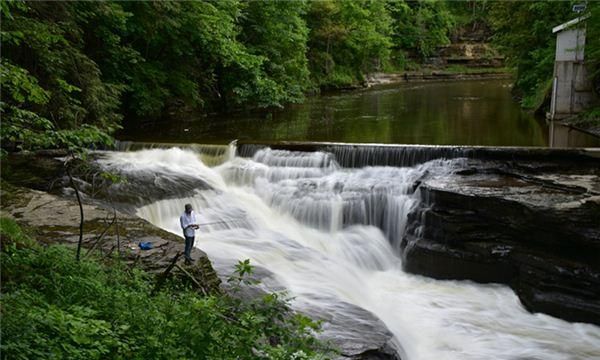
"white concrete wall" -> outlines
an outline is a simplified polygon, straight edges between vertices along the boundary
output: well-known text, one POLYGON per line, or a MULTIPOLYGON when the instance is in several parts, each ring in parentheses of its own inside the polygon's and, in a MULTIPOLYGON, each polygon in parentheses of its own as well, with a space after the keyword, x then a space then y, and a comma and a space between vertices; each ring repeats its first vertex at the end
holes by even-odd
POLYGON ((558 33, 557 32, 556 51, 556 61, 582 61, 584 57, 585 33, 585 29, 572 29, 568 30, 564 30, 558 33))
POLYGON ((571 29, 557 32, 556 53, 554 71, 554 76, 557 82, 555 87, 556 92, 553 96, 554 106, 554 118, 558 119, 570 116, 579 113, 595 101, 595 96, 592 89, 591 79, 589 79, 584 61, 585 29, 571 29))

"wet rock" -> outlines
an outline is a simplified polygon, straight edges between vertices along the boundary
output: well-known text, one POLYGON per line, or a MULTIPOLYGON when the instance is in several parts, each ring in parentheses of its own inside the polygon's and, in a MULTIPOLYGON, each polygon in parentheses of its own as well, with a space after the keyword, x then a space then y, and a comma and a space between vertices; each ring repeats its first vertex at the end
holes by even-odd
MULTIPOLYGON (((148 272, 162 273, 177 255, 183 251, 184 244, 182 238, 156 227, 143 219, 116 211, 116 221, 113 221, 115 213, 113 209, 107 209, 96 203, 87 202, 83 204, 84 216, 84 230, 82 254, 83 258, 92 252, 99 256, 111 256, 120 252, 123 259, 132 264, 136 264, 148 272), (138 243, 152 241, 153 250, 140 250, 138 243)), ((11 196, 5 196, 3 188, 2 215, 14 217, 18 223, 32 231, 38 241, 47 244, 63 244, 76 247, 79 237, 79 206, 74 198, 56 196, 45 192, 22 188, 11 188, 11 196)), ((196 281, 202 285, 202 291, 208 292, 219 291, 219 280, 206 254, 196 247, 191 254, 195 260, 193 264, 185 265, 183 257, 179 257, 178 264, 192 274, 196 281)), ((181 269, 175 269, 173 274, 184 279, 190 278, 181 269)))
POLYGON ((11 153, 4 157, 0 163, 2 170, 2 179, 21 186, 43 191, 48 191, 52 189, 57 180, 65 176, 65 172, 63 162, 54 155, 64 156, 64 153, 44 152, 41 153, 11 153))
MULTIPOLYGON (((151 171, 135 170, 122 170, 101 166, 98 161, 106 155, 102 153, 93 153, 89 155, 93 161, 84 164, 76 159, 71 166, 71 172, 78 188, 84 196, 88 196, 105 202, 106 206, 115 206, 119 209, 130 214, 134 214, 136 208, 158 200, 165 199, 191 196, 199 189, 211 189, 211 186, 201 179, 190 175, 166 176, 151 171), (122 181, 114 184, 101 175, 106 172, 120 176, 122 181)), ((66 154, 61 150, 55 151, 42 151, 34 153, 16 153, 8 155, 1 163, 2 167, 2 179, 12 184, 37 190, 49 192, 56 195, 73 194, 65 168, 64 158, 66 154)))
POLYGON ((337 359, 368 360, 400 360, 403 350, 383 322, 370 312, 357 306, 334 299, 330 299, 328 308, 314 308, 308 303, 300 303, 295 305, 304 309, 305 314, 314 319, 323 320, 322 331, 319 335, 320 338, 333 344, 341 352, 337 359))
POLYGON ((403 265, 407 271, 442 279, 467 279, 485 283, 492 282, 508 284, 515 290, 522 302, 530 311, 542 312, 571 321, 600 324, 600 205, 598 168, 564 171, 543 172, 533 164, 521 166, 519 170, 496 164, 494 168, 484 163, 476 165, 478 170, 458 171, 454 175, 424 180, 419 188, 422 204, 409 215, 409 226, 401 242, 403 265))
MULTIPOLYGON (((341 353, 333 359, 340 360, 400 360, 403 353, 402 348, 382 321, 369 311, 335 298, 323 298, 315 299, 315 295, 305 294, 292 302, 292 308, 316 321, 322 321, 322 332, 316 334, 318 338, 330 344, 341 353)), ((244 284, 232 294, 243 299, 254 299, 264 295, 268 292, 278 292, 285 291, 285 287, 277 281, 276 275, 263 267, 255 266, 254 271, 247 279, 256 284, 244 284)), ((229 259, 213 259, 215 266, 223 281, 221 286, 231 294, 231 285, 227 283, 228 276, 234 272, 235 262, 229 259)))

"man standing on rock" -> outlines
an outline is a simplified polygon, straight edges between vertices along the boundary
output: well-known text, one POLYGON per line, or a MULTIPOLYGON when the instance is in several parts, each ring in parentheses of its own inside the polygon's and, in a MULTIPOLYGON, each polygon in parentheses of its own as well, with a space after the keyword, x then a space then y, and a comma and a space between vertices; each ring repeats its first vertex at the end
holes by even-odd
POLYGON ((196 219, 193 209, 191 204, 185 204, 185 211, 180 217, 180 223, 184 233, 185 241, 185 246, 184 255, 187 262, 189 262, 193 260, 191 256, 191 251, 193 247, 194 243, 195 235, 195 230, 199 228, 196 219))

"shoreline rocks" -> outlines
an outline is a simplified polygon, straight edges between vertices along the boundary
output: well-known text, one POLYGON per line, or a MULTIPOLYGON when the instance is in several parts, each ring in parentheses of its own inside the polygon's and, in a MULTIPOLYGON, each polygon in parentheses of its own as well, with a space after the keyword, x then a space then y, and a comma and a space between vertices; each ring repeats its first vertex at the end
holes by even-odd
POLYGON ((542 312, 570 321, 600 324, 600 180, 597 169, 566 172, 538 173, 532 168, 525 172, 512 168, 503 170, 501 165, 480 164, 475 169, 445 177, 424 180, 420 187, 421 204, 409 215, 409 226, 401 244, 403 266, 406 271, 441 279, 466 279, 484 283, 503 283, 512 287, 525 307, 532 312, 542 312))
MULTIPOLYGON (((123 260, 130 264, 134 264, 151 273, 162 273, 173 260, 177 254, 183 251, 183 240, 177 236, 161 229, 140 218, 117 211, 86 200, 83 205, 84 211, 84 228, 81 254, 82 258, 89 252, 97 252, 101 256, 108 256, 120 251, 123 260), (138 243, 152 241, 153 248, 149 250, 140 250, 138 243)), ((34 233, 38 241, 45 244, 63 244, 76 247, 79 237, 79 207, 74 198, 54 195, 46 192, 18 187, 13 187, 8 195, 5 188, 2 189, 2 215, 11 217, 34 233)), ((201 285, 200 291, 207 293, 219 292, 220 281, 207 255, 199 249, 194 248, 192 254, 195 260, 191 265, 185 265, 183 257, 179 257, 177 265, 186 269, 188 275, 176 267, 171 274, 201 285), (191 273, 194 280, 189 279, 191 273)))

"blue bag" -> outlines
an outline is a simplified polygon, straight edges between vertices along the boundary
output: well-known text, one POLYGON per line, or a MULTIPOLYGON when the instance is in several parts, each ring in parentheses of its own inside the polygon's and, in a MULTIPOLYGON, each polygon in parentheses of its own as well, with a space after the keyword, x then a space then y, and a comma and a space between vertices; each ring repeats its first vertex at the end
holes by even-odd
POLYGON ((140 242, 139 245, 140 249, 143 250, 149 250, 153 248, 153 246, 151 242, 140 242))

